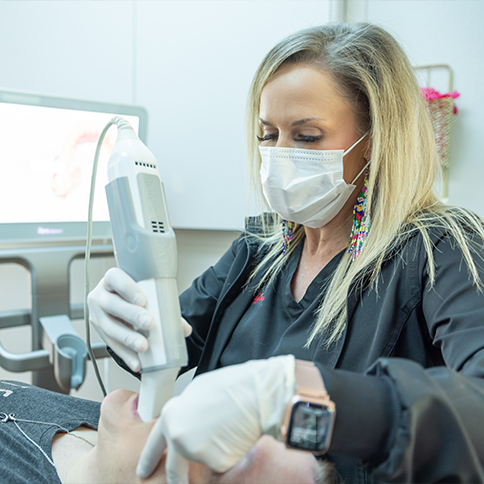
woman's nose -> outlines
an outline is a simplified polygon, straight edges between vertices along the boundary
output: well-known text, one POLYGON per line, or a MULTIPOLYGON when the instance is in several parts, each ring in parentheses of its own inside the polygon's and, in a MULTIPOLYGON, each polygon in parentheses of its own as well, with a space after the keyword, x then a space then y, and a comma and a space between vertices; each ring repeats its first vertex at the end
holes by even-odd
POLYGON ((293 139, 288 135, 279 134, 277 142, 275 146, 277 147, 284 148, 291 148, 295 147, 295 143, 293 139))

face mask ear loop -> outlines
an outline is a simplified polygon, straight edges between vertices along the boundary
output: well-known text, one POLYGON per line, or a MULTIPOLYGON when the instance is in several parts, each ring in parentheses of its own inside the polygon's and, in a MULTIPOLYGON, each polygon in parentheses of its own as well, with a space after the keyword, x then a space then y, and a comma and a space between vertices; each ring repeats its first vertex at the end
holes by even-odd
POLYGON ((355 146, 369 134, 369 131, 368 131, 349 148, 348 150, 344 151, 343 156, 347 155, 355 146))
POLYGON ((354 179, 351 184, 352 186, 355 182, 366 169, 369 165, 371 162, 371 160, 370 159, 367 163, 359 173, 354 179))

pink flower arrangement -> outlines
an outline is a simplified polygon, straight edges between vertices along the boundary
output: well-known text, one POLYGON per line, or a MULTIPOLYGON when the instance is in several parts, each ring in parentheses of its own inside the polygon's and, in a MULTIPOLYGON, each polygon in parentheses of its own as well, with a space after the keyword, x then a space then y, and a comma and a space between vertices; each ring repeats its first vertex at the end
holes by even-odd
MULTIPOLYGON (((453 91, 449 93, 442 93, 432 88, 428 87, 424 87, 420 89, 421 94, 424 99, 429 101, 437 99, 449 97, 455 99, 461 95, 457 91, 453 91)), ((458 111, 456 106, 454 104, 454 114, 457 114, 458 111)))

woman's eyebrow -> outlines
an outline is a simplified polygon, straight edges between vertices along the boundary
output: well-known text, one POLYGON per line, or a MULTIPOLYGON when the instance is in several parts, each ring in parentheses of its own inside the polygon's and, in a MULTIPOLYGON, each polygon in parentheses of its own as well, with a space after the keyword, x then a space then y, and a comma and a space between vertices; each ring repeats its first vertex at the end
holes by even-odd
POLYGON ((265 119, 259 118, 259 120, 260 124, 261 124, 273 127, 273 125, 267 121, 263 120, 265 119))
POLYGON ((299 120, 295 121, 291 123, 291 126, 295 126, 302 125, 310 121, 317 120, 323 120, 324 122, 324 118, 318 117, 308 117, 310 118, 306 118, 299 120))
MULTIPOLYGON (((291 126, 298 126, 314 120, 322 120, 324 121, 326 119, 319 117, 308 117, 310 118, 306 118, 294 121, 291 124, 291 126)), ((272 127, 274 126, 269 122, 261 118, 259 118, 259 122, 264 125, 265 125, 272 127)))

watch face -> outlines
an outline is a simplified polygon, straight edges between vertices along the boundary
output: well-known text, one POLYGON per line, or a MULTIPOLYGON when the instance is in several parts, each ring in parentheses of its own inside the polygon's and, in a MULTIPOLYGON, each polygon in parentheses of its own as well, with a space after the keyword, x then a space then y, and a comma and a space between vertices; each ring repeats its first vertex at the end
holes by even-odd
POLYGON ((333 413, 327 406, 308 402, 301 401, 294 404, 291 417, 286 440, 288 445, 292 447, 315 452, 321 451, 326 447, 329 431, 331 425, 333 413))

